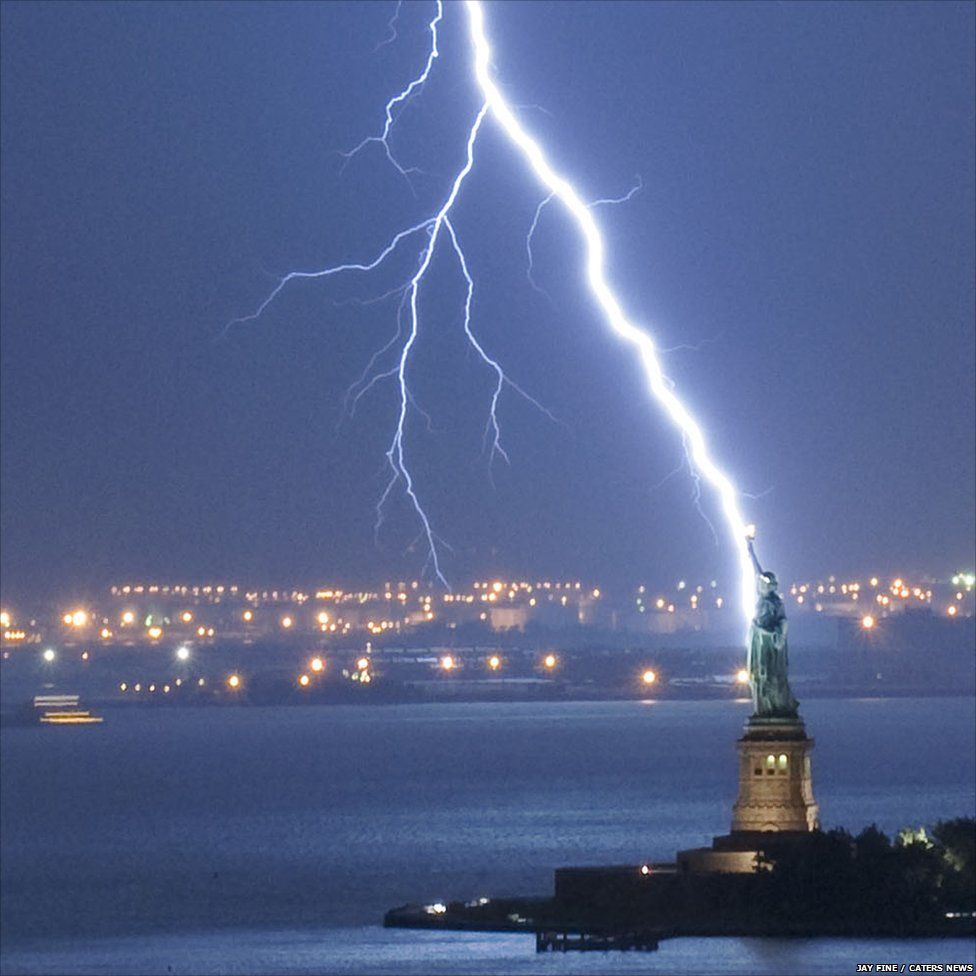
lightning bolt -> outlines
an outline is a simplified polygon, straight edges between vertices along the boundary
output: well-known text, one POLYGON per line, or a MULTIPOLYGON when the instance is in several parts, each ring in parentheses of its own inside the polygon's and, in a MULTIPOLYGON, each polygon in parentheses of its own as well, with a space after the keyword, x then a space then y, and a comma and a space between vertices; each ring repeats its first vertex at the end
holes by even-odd
POLYGON ((555 305, 551 297, 537 282, 533 274, 534 268, 534 255, 532 247, 532 241, 537 230, 540 218, 544 209, 553 199, 554 194, 550 193, 542 199, 536 208, 526 239, 526 249, 527 259, 526 276, 531 286, 538 292, 548 299, 551 305, 555 305))
MULTIPOLYGON (((536 281, 533 274, 534 268, 534 256, 532 244, 544 208, 552 201, 554 195, 551 191, 537 206, 526 239, 526 246, 527 262, 526 275, 531 286, 549 300, 550 304, 555 305, 550 295, 536 281)), ((612 198, 600 198, 590 202, 591 207, 606 205, 627 203, 643 187, 643 183, 639 175, 635 184, 624 196, 612 198)))
MULTIPOLYGON (((377 506, 377 527, 382 523, 383 507, 394 486, 402 480, 405 490, 421 522, 428 546, 431 565, 434 573, 446 588, 451 588, 441 569, 436 539, 429 519, 417 495, 413 479, 405 460, 404 433, 410 397, 407 382, 407 367, 410 353, 417 339, 419 326, 418 297, 420 284, 428 269, 442 228, 449 223, 447 217, 474 162, 474 143, 487 112, 487 105, 483 105, 477 115, 468 137, 465 163, 455 177, 449 195, 434 218, 429 223, 429 237, 420 265, 409 285, 409 331, 401 352, 397 374, 400 392, 400 409, 393 439, 386 455, 391 471, 391 478, 377 506)), ((442 12, 438 1, 438 18, 442 12)), ((471 288, 467 302, 470 307, 471 288)), ((493 406, 497 401, 497 393, 492 402, 493 406)))
MULTIPOLYGON (((439 54, 438 45, 438 25, 443 17, 443 7, 442 0, 437 0, 435 14, 428 27, 431 37, 430 49, 423 70, 403 89, 388 101, 385 108, 385 124, 380 134, 366 137, 351 150, 341 153, 347 163, 361 151, 371 144, 381 145, 389 162, 407 181, 412 191, 413 187, 409 175, 420 171, 415 167, 405 168, 395 159, 389 144, 389 138, 394 122, 394 113, 408 101, 425 83, 439 54)), ((388 26, 392 36, 385 43, 394 40, 396 36, 395 24, 400 10, 399 2, 396 11, 388 26)))
POLYGON ((378 52, 382 48, 396 41, 398 35, 396 26, 401 11, 403 0, 397 0, 394 13, 387 24, 388 35, 374 47, 374 53, 378 52))
POLYGON ((590 289, 608 325, 615 334, 634 349, 642 366, 649 393, 660 405, 681 434, 696 471, 717 493, 729 537, 737 557, 740 580, 740 601, 744 618, 750 620, 753 601, 753 573, 746 542, 745 520, 739 508, 738 493, 732 481, 712 457, 701 427, 666 378, 650 334, 631 322, 607 280, 603 238, 590 209, 570 182, 555 170, 539 145, 521 125, 491 75, 492 50, 486 35, 483 5, 479 0, 465 0, 469 23, 469 34, 474 53, 475 79, 493 119, 518 150, 549 194, 563 205, 576 224, 584 240, 586 251, 586 274, 590 289))
MULTIPOLYGON (((403 242, 428 235, 419 255, 417 268, 407 284, 383 297, 402 292, 396 334, 371 360, 346 397, 352 396, 352 406, 381 379, 396 378, 399 390, 399 407, 393 436, 385 455, 390 476, 376 506, 376 533, 382 527, 386 503, 401 483, 418 519, 428 551, 427 562, 435 576, 449 589, 439 556, 440 541, 423 506, 407 461, 405 439, 410 407, 415 406, 408 384, 410 357, 420 331, 419 294, 441 235, 445 231, 466 284, 463 324, 466 339, 495 377, 484 437, 490 463, 497 456, 507 461, 496 410, 506 384, 542 410, 546 409, 509 379, 498 362, 487 353, 470 326, 474 283, 450 213, 473 166, 475 142, 483 123, 489 115, 519 152, 547 194, 537 208, 526 244, 529 260, 529 277, 533 284, 531 241, 543 209, 553 201, 562 205, 577 226, 585 246, 585 272, 590 291, 611 332, 633 349, 642 369, 650 397, 659 404, 680 434, 693 480, 696 506, 703 481, 715 492, 739 569, 740 606, 746 622, 751 618, 753 598, 753 571, 746 543, 745 521, 739 507, 739 491, 711 454, 702 429, 665 374, 651 335, 628 317, 607 279, 604 239, 592 213, 594 206, 628 200, 640 187, 640 182, 625 197, 585 202, 569 180, 554 168, 540 145, 521 124, 491 75, 492 52, 486 33, 482 0, 464 0, 473 55, 474 80, 483 101, 467 134, 465 159, 439 209, 426 219, 397 233, 373 260, 343 264, 316 271, 299 271, 287 273, 252 314, 233 320, 229 325, 256 320, 293 279, 325 278, 346 272, 371 272, 380 266, 403 242), (395 346, 406 332, 394 366, 372 375, 379 358, 395 346)), ((401 165, 390 150, 389 137, 399 108, 422 88, 438 57, 438 27, 443 17, 443 0, 436 0, 436 13, 428 25, 432 42, 422 71, 385 104, 385 123, 380 135, 369 136, 345 155, 348 160, 371 144, 381 145, 390 164, 407 180, 414 170, 401 165)))

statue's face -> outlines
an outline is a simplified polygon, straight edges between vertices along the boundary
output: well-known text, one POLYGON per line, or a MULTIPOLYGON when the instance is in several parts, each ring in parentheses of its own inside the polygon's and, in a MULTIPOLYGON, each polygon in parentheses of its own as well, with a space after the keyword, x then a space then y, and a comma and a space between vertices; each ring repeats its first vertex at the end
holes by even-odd
POLYGON ((777 588, 777 582, 776 577, 771 575, 761 575, 760 582, 760 588, 763 595, 769 595, 775 592, 777 588))

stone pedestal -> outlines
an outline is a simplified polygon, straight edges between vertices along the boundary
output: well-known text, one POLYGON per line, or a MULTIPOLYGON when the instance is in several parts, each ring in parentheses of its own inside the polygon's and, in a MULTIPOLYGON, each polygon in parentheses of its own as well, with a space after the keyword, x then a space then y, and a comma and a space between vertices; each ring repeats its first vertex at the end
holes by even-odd
POLYGON ((712 847, 678 851, 677 859, 678 872, 694 874, 740 874, 768 868, 780 848, 806 842, 818 825, 818 809, 812 794, 810 754, 814 744, 806 735, 802 719, 766 719, 753 717, 747 722, 745 734, 738 740, 739 762, 739 792, 733 810, 731 834, 713 838, 712 847))
POLYGON ((809 833, 818 827, 818 808, 813 796, 810 755, 815 742, 807 737, 802 719, 770 719, 753 717, 747 721, 745 733, 737 742, 739 754, 739 792, 733 808, 732 836, 768 832, 809 833))

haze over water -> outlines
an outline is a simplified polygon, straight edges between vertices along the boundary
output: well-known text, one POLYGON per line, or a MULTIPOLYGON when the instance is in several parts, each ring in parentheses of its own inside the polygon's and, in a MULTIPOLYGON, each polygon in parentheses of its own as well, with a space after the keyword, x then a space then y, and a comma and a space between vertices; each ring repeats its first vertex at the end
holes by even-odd
MULTIPOLYGON (((672 940, 656 954, 536 957, 531 939, 521 936, 386 931, 377 927, 386 909, 406 902, 550 892, 555 866, 669 860, 678 848, 702 845, 728 829, 736 775, 735 740, 748 711, 744 702, 656 702, 111 710, 104 726, 88 729, 10 729, 2 736, 2 907, 4 972, 690 972, 853 972, 857 961, 973 961, 972 947, 962 941, 672 940)), ((802 706, 809 732, 815 737, 814 786, 824 826, 859 828, 874 821, 885 831, 975 813, 974 699, 806 701, 802 706)))

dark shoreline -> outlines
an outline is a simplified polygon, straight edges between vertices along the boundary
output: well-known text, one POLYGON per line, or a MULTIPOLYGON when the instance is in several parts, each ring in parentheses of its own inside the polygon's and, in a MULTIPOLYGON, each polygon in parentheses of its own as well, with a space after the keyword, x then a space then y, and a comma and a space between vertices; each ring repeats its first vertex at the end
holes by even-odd
MULTIPOLYGON (((385 928, 397 928, 488 933, 509 932, 532 934, 539 932, 565 932, 604 935, 641 930, 635 923, 618 924, 612 917, 598 914, 587 917, 565 910, 555 898, 529 896, 522 898, 500 898, 476 908, 462 903, 449 903, 442 914, 431 914, 425 905, 410 904, 391 909, 384 915, 383 924, 385 928)), ((785 938, 906 938, 916 939, 945 938, 976 938, 976 917, 930 921, 911 926, 898 923, 813 925, 808 922, 784 924, 731 920, 724 923, 715 919, 645 926, 644 931, 655 934, 657 938, 717 938, 740 937, 785 938)))

